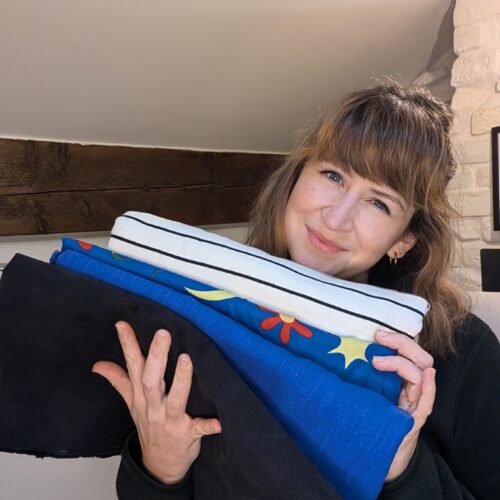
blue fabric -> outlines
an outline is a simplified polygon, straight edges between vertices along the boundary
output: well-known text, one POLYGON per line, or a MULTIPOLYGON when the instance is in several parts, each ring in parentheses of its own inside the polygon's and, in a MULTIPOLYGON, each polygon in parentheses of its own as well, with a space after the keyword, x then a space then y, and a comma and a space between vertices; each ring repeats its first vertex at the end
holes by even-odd
POLYGON ((380 393, 393 402, 397 403, 401 387, 401 378, 395 372, 382 372, 375 369, 370 362, 373 356, 393 355, 394 351, 378 344, 354 340, 329 333, 273 311, 264 309, 245 299, 231 295, 220 294, 215 288, 177 274, 85 242, 63 237, 61 251, 71 250, 88 255, 95 259, 159 283, 170 287, 182 293, 192 295, 199 301, 221 312, 267 339, 287 349, 296 355, 312 360, 347 381, 380 393), (353 357, 341 352, 347 344, 356 350, 353 357))
POLYGON ((390 464, 401 441, 413 425, 412 417, 376 393, 346 382, 317 364, 306 359, 298 357, 257 335, 235 321, 189 296, 71 250, 54 255, 53 263, 81 274, 92 277, 163 305, 187 319, 211 338, 264 404, 324 475, 347 500, 377 498, 390 464))

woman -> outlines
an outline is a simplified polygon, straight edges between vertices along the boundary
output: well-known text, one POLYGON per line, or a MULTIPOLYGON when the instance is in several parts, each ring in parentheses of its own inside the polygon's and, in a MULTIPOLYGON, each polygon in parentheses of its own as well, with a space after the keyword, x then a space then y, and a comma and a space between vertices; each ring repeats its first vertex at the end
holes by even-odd
MULTIPOLYGON (((255 203, 248 243, 277 256, 285 257, 315 269, 343 279, 391 287, 423 296, 432 304, 417 342, 401 334, 378 331, 376 341, 397 351, 397 355, 372 360, 377 370, 397 372, 404 381, 398 405, 413 416, 415 424, 396 452, 380 498, 493 498, 499 489, 497 424, 499 408, 496 385, 499 379, 499 343, 485 324, 469 313, 463 293, 446 279, 453 247, 450 219, 453 214, 444 191, 455 170, 449 135, 451 117, 444 105, 424 90, 390 83, 349 95, 341 104, 327 111, 271 177, 255 203)), ((142 462, 143 471, 134 473, 121 467, 118 482, 119 492, 131 481, 144 482, 144 498, 190 498, 189 468, 199 454, 202 436, 222 432, 219 420, 193 418, 185 413, 193 369, 188 355, 180 356, 171 390, 166 396, 163 378, 171 338, 167 331, 157 331, 146 360, 142 356, 131 327, 122 321, 116 325, 127 363, 128 373, 116 365, 99 361, 93 370, 109 380, 126 401, 138 430, 141 455, 132 458, 128 444, 124 450, 124 460, 142 462)))

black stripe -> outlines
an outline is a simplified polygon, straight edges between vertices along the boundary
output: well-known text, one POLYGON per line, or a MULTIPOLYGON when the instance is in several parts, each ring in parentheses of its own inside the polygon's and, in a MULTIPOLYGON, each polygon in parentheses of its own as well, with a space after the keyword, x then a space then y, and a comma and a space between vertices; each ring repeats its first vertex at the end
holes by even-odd
POLYGON ((120 240, 132 245, 146 249, 150 251, 164 255, 171 258, 179 260, 202 267, 219 271, 252 281, 305 299, 321 305, 344 313, 353 316, 363 319, 387 328, 396 332, 401 333, 411 338, 407 333, 395 327, 375 319, 322 301, 274 284, 264 281, 263 280, 234 271, 222 268, 209 264, 203 263, 182 257, 133 241, 123 237, 111 234, 111 238, 120 240))
POLYGON ((225 248, 232 251, 250 256, 270 263, 288 270, 294 273, 312 280, 321 283, 338 288, 343 289, 378 300, 389 302, 395 305, 415 312, 423 318, 426 315, 419 310, 409 305, 401 303, 395 300, 389 298, 377 296, 360 290, 322 280, 318 278, 312 277, 284 264, 276 262, 274 260, 259 256, 247 251, 236 249, 231 246, 182 233, 147 222, 127 214, 120 216, 134 220, 144 225, 183 237, 225 248))

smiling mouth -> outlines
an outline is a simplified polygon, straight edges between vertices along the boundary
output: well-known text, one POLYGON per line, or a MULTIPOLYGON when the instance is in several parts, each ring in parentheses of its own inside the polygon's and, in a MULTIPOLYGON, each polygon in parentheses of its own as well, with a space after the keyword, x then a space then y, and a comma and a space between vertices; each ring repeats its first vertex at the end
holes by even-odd
POLYGON ((331 241, 324 238, 314 231, 306 226, 309 241, 314 248, 318 249, 323 252, 330 253, 335 253, 347 250, 339 246, 331 241))

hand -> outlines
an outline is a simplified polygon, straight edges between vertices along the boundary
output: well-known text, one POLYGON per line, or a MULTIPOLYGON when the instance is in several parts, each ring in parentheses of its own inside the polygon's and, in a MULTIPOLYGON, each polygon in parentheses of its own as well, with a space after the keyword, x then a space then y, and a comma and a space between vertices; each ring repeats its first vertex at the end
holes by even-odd
POLYGON ((186 353, 179 356, 170 392, 166 395, 164 377, 171 340, 170 334, 165 330, 158 330, 153 338, 146 361, 142 354, 133 329, 128 323, 121 321, 116 324, 120 343, 125 357, 128 373, 116 363, 101 361, 94 364, 92 371, 106 378, 121 395, 128 407, 137 429, 141 447, 143 464, 152 476, 166 484, 172 484, 181 480, 199 454, 203 436, 221 432, 221 423, 216 419, 193 418, 186 414, 186 408, 191 386, 193 367, 189 357, 186 353))
POLYGON ((386 477, 386 481, 394 479, 406 469, 412 457, 416 447, 420 430, 432 412, 436 392, 435 377, 435 371, 433 367, 433 358, 412 339, 402 334, 384 331, 377 331, 375 339, 378 343, 397 351, 398 355, 394 356, 374 356, 372 362, 375 368, 382 371, 391 371, 396 372, 404 379, 399 399, 398 406, 412 415, 414 419, 414 424, 410 432, 406 435, 398 449, 386 477))

